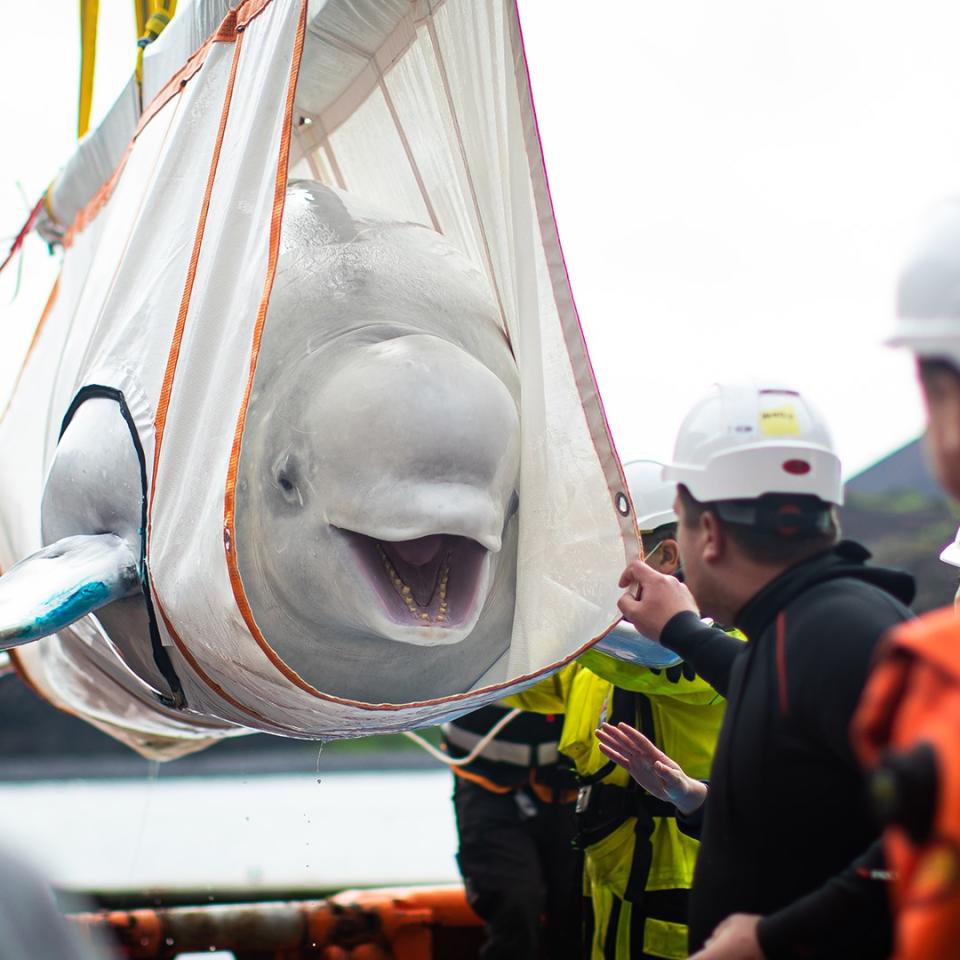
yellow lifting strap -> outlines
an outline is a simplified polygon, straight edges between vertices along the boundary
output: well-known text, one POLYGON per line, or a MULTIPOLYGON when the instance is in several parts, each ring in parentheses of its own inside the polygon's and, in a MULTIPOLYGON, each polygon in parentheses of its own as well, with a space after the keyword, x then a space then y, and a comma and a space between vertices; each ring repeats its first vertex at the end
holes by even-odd
POLYGON ((145 25, 150 16, 151 8, 151 4, 150 0, 134 0, 135 26, 137 41, 144 33, 145 25))
POLYGON ((79 0, 81 43, 80 74, 78 121, 78 140, 86 133, 89 127, 93 93, 96 53, 99 0, 79 0))
POLYGON ((138 86, 142 86, 142 74, 143 52, 146 46, 153 42, 167 26, 174 15, 176 10, 176 0, 152 0, 152 4, 147 0, 134 0, 135 11, 137 20, 138 38, 138 52, 136 66, 136 78, 138 86), (147 6, 152 6, 148 15, 147 6))

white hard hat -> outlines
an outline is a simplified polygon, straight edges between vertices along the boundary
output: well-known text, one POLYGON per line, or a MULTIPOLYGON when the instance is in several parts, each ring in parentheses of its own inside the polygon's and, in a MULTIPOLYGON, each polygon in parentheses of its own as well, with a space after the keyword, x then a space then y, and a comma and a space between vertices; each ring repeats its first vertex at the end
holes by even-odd
POLYGON ((651 460, 634 460, 624 464, 624 471, 636 512, 637 527, 641 531, 651 531, 662 525, 677 522, 677 516, 672 508, 676 493, 676 485, 663 479, 663 463, 651 460))
POLYGON ((755 384, 716 384, 693 406, 680 427, 672 463, 664 467, 663 480, 685 485, 700 502, 758 498, 766 494, 813 495, 830 504, 843 504, 841 466, 824 419, 809 402, 795 390, 775 385, 755 384))
POLYGON ((893 335, 887 341, 890 346, 905 346, 921 357, 948 359, 960 369, 960 198, 954 198, 942 203, 929 221, 919 243, 915 247, 901 271, 897 292, 897 320, 893 335))
POLYGON ((939 555, 939 559, 946 563, 956 567, 960 567, 960 530, 959 528, 953 541, 944 548, 939 555))

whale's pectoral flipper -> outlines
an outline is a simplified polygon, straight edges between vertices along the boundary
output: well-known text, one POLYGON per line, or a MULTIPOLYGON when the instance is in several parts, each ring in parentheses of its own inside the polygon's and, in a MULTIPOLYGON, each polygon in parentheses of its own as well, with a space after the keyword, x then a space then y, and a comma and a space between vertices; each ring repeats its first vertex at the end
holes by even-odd
POLYGON ((139 575, 137 558, 125 540, 113 534, 106 534, 67 537, 45 547, 18 563, 0 578, 0 649, 6 649, 41 638, 67 626, 87 614, 115 600, 131 595, 139 590, 139 575))

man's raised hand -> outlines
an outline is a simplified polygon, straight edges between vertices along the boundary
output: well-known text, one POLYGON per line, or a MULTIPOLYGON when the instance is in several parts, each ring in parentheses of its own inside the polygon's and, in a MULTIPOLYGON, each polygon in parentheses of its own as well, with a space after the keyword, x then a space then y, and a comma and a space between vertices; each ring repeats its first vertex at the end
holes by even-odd
POLYGON ((707 791, 706 785, 687 776, 679 765, 654 745, 650 740, 637 730, 625 723, 614 726, 604 722, 597 732, 600 750, 604 755, 626 769, 634 779, 651 795, 674 804, 681 814, 689 815, 699 808, 706 799, 707 791))
POLYGON ((661 632, 668 621, 677 613, 689 610, 699 615, 699 610, 689 590, 674 577, 658 573, 637 556, 625 569, 620 577, 619 586, 627 589, 618 602, 618 606, 625 619, 648 639, 659 641, 661 632))

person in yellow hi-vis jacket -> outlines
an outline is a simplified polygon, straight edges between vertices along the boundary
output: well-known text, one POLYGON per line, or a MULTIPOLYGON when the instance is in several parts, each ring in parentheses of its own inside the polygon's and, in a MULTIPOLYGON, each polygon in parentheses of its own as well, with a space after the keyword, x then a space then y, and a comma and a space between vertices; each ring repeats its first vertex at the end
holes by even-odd
MULTIPOLYGON (((695 778, 707 779, 724 710, 725 700, 675 655, 633 633, 628 626, 619 629, 559 673, 508 701, 527 710, 565 714, 558 749, 574 763, 580 787, 578 802, 579 843, 584 855, 584 891, 592 903, 589 956, 593 960, 632 960, 636 958, 683 958, 687 956, 687 902, 697 856, 699 822, 678 817, 674 806, 648 795, 628 774, 601 753, 595 732, 602 722, 628 722, 642 731, 695 778)), ((674 487, 660 480, 660 463, 637 460, 624 466, 636 509, 646 560, 660 572, 682 576, 673 507, 674 487)))
POLYGON ((664 669, 634 668, 632 677, 614 660, 608 667, 597 653, 589 658, 592 669, 581 666, 571 677, 559 750, 574 761, 581 786, 578 804, 579 840, 584 852, 584 884, 593 905, 592 960, 622 960, 639 957, 680 958, 688 956, 686 919, 688 894, 698 851, 699 822, 688 822, 676 815, 676 808, 645 793, 621 768, 614 766, 600 753, 595 731, 600 722, 627 722, 642 730, 667 752, 666 744, 686 758, 685 771, 699 779, 707 779, 725 703, 702 679, 684 672, 684 664, 664 669))

